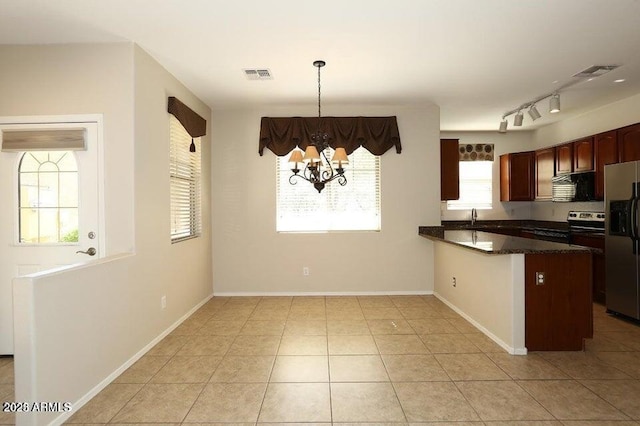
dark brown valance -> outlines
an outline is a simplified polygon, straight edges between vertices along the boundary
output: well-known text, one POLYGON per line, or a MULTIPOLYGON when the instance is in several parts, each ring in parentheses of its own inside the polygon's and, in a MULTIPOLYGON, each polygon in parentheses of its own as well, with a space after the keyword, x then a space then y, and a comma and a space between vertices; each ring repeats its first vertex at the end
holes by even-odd
POLYGON ((175 97, 168 97, 168 112, 176 117, 192 138, 194 138, 206 135, 206 120, 175 97))
MULTIPOLYGON (((401 151, 401 144, 396 117, 321 117, 321 132, 329 134, 329 144, 332 148, 343 147, 349 155, 361 145, 375 155, 381 155, 394 146, 398 155, 401 151)), ((262 117, 261 124, 259 146, 259 154, 263 156, 264 148, 268 148, 278 156, 284 156, 297 147, 303 150, 310 144, 312 135, 316 132, 318 124, 318 117, 290 117, 280 118, 262 117)))

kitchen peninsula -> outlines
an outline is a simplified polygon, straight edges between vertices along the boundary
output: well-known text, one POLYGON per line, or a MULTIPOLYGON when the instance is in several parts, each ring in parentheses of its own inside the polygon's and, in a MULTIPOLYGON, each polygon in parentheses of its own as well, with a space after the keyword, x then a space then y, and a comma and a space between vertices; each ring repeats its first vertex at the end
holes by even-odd
POLYGON ((541 351, 582 350, 584 338, 592 337, 592 258, 590 249, 585 247, 547 241, 537 240, 474 230, 446 229, 441 226, 419 227, 419 235, 434 241, 435 287, 433 293, 512 354, 525 354, 529 351, 541 351))

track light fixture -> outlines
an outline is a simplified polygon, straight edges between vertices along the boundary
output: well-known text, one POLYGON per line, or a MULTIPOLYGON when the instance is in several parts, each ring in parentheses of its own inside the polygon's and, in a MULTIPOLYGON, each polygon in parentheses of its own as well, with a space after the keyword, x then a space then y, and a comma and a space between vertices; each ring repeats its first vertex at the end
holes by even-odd
POLYGON ((573 79, 555 88, 555 90, 526 102, 515 108, 506 112, 502 116, 502 121, 500 122, 499 133, 505 133, 507 128, 507 117, 514 114, 514 126, 519 127, 523 125, 523 111, 528 109, 528 113, 532 120, 536 120, 542 117, 536 106, 541 101, 545 99, 549 99, 549 113, 555 114, 560 112, 560 92, 568 88, 581 82, 591 80, 607 72, 617 68, 619 65, 612 65, 606 66, 598 65, 589 68, 573 76, 573 79))
POLYGON ((560 112, 560 99, 559 94, 556 93, 551 96, 549 106, 549 112, 552 113, 556 113, 560 112))
POLYGON ((532 120, 534 121, 541 117, 541 115, 536 107, 536 106, 534 103, 530 108, 528 112, 532 120))
POLYGON ((514 126, 522 126, 523 122, 523 115, 522 111, 518 111, 514 117, 514 126))
POLYGON ((500 133, 506 133, 507 131, 508 122, 504 116, 503 119, 500 123, 499 130, 500 133))

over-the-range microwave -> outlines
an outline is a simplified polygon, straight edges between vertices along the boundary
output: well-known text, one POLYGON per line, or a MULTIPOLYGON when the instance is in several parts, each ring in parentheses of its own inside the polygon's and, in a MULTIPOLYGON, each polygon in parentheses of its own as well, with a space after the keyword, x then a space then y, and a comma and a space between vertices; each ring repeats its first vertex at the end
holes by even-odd
POLYGON ((581 172, 579 173, 570 173, 552 177, 552 201, 556 202, 595 201, 595 172, 581 172))

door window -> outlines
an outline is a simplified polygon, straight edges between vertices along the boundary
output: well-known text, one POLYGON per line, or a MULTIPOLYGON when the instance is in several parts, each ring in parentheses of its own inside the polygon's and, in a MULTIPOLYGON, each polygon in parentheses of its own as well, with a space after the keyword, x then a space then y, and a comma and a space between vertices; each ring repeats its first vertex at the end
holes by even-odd
POLYGON ((30 151, 23 154, 19 164, 18 174, 19 178, 19 242, 24 243, 48 244, 57 243, 78 243, 78 169, 75 154, 71 151, 30 151))

